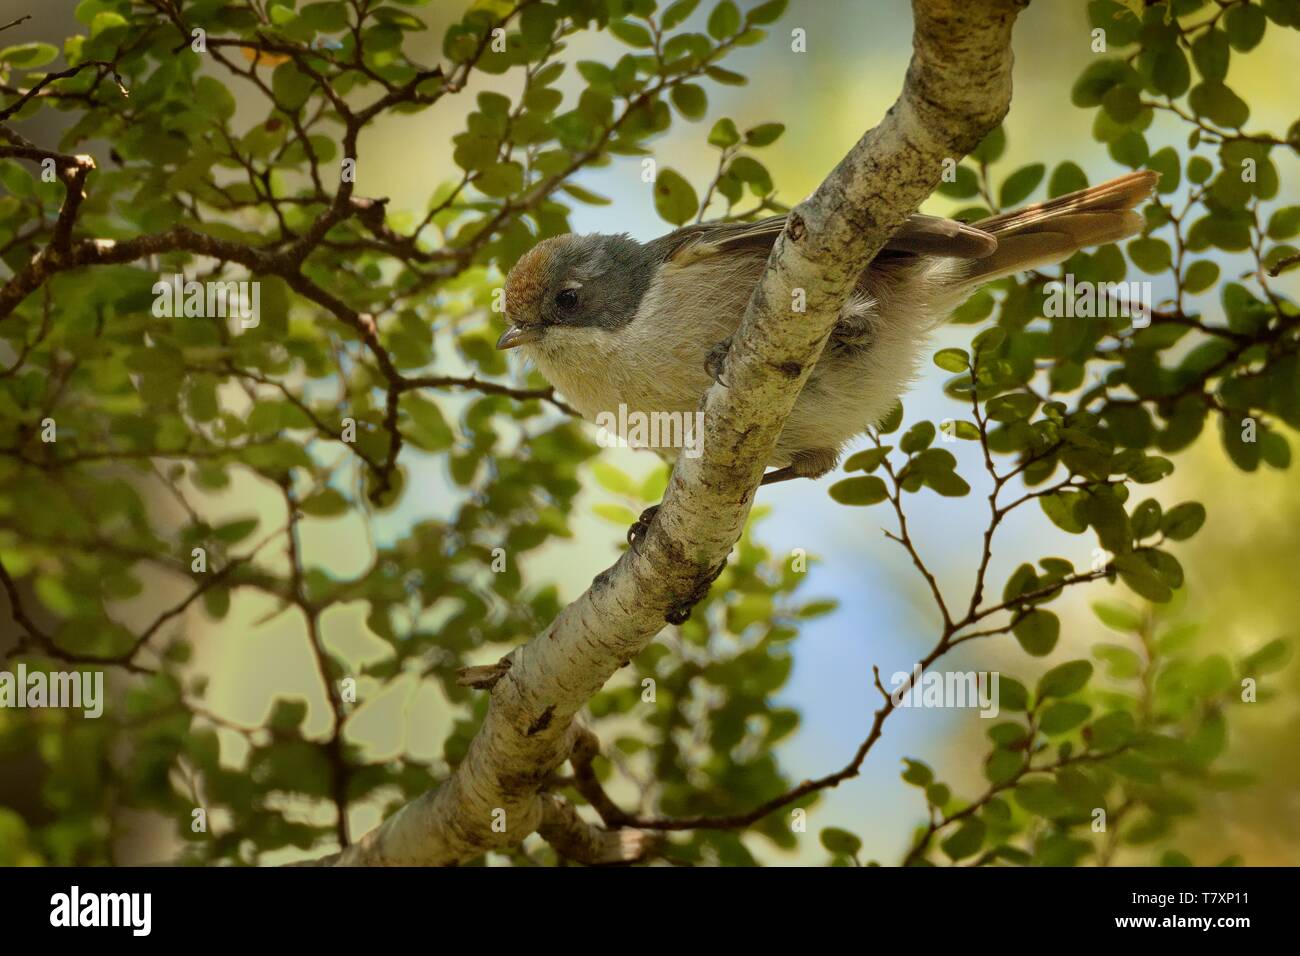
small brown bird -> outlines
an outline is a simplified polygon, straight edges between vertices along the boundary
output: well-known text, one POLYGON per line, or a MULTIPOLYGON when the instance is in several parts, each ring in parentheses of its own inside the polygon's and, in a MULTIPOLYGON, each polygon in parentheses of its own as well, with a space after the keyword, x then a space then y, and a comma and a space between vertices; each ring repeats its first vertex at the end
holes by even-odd
MULTIPOLYGON (((541 241, 518 261, 505 282, 505 310, 510 326, 497 343, 502 350, 518 347, 587 420, 628 420, 630 414, 694 413, 711 378, 718 378, 729 338, 736 330, 786 217, 780 215, 751 223, 693 224, 643 245, 625 235, 565 235, 541 241)), ((928 215, 912 215, 862 274, 781 433, 764 483, 798 477, 817 478, 834 469, 844 446, 885 415, 917 370, 928 334, 981 284, 1018 272, 1060 262, 1081 249, 1121 240, 1140 232, 1144 220, 1133 208, 1150 196, 1159 175, 1143 170, 1036 205, 968 224, 928 215)), ((671 461, 681 449, 665 447, 655 449, 671 461)))

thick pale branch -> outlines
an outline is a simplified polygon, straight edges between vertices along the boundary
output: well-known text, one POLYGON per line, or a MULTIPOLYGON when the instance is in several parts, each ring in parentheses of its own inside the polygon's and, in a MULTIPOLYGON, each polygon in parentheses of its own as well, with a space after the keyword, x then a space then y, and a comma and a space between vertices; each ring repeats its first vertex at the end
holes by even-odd
POLYGON ((607 830, 584 821, 573 806, 560 798, 547 794, 542 796, 543 816, 538 832, 562 857, 591 865, 625 864, 637 861, 650 852, 656 837, 641 830, 629 829, 607 830))
POLYGON ((534 830, 568 828, 573 821, 542 791, 553 771, 569 758, 579 731, 573 717, 619 668, 644 649, 664 625, 666 614, 698 591, 738 540, 758 483, 778 435, 858 276, 897 228, 939 184, 945 158, 959 159, 999 123, 1009 106, 1011 89, 1011 27, 1025 0, 914 0, 914 52, 903 93, 879 125, 864 136, 811 197, 793 209, 730 349, 725 378, 731 387, 714 386, 704 397, 705 431, 702 456, 678 461, 657 518, 637 551, 628 551, 539 636, 509 654, 510 668, 492 688, 490 709, 464 760, 445 784, 412 802, 333 861, 342 865, 443 865, 463 862, 494 848, 515 845, 534 830), (806 310, 794 312, 795 290, 802 290, 806 310))

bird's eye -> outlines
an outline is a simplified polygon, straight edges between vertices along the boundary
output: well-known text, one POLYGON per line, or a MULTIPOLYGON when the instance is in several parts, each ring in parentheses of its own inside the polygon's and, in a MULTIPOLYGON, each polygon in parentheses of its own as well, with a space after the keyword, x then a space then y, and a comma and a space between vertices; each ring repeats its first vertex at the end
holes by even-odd
POLYGON ((562 289, 555 295, 555 302, 558 308, 565 312, 570 311, 577 307, 578 301, 577 291, 573 289, 562 289))

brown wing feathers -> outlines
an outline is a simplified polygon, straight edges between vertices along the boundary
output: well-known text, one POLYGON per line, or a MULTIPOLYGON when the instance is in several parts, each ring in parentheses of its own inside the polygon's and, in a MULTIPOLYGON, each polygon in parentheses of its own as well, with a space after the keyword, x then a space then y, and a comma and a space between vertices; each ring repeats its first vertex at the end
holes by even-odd
POLYGON ((1134 208, 1150 196, 1159 178, 1158 174, 1150 171, 1139 171, 1041 203, 979 221, 973 226, 996 236, 997 248, 995 254, 972 264, 964 280, 972 284, 986 282, 1007 275, 1062 261, 1078 250, 1118 241, 1140 232, 1145 221, 1134 208))
MULTIPOLYGON (((1150 196, 1159 177, 1155 172, 1139 171, 1044 202, 968 224, 949 219, 919 214, 911 216, 882 249, 881 255, 912 255, 971 260, 964 281, 976 283, 1060 261, 1080 249, 1117 241, 1141 231, 1143 219, 1133 208, 1150 196)), ((776 216, 750 223, 705 223, 685 227, 650 243, 664 259, 682 264, 725 251, 749 250, 767 253, 785 226, 786 216, 776 216)))

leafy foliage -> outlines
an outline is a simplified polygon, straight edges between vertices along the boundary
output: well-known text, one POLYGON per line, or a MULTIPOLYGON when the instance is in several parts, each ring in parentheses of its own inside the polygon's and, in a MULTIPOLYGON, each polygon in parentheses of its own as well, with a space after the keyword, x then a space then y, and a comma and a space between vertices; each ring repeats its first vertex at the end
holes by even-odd
MULTIPOLYGON (((1192 659, 1179 645, 1187 629, 1155 630, 1164 606, 1180 600, 1185 573, 1171 546, 1194 535, 1206 520, 1206 506, 1193 500, 1164 510, 1156 499, 1133 493, 1172 474, 1175 454, 1193 443, 1207 424, 1217 425, 1225 453, 1243 471, 1291 465, 1285 427, 1300 427, 1300 311, 1271 281, 1296 265, 1292 206, 1276 206, 1281 190, 1273 153, 1300 149, 1300 122, 1282 137, 1245 130, 1249 107, 1225 85, 1230 57, 1255 47, 1266 28, 1296 28, 1297 5, 1181 2, 1136 5, 1094 0, 1088 14, 1109 48, 1086 69, 1071 92, 1075 106, 1097 110, 1092 132, 1118 164, 1161 172, 1157 198, 1145 211, 1146 229, 1121 252, 1115 245, 1077 254, 1052 274, 1005 280, 978 293, 959 310, 955 321, 986 324, 967 349, 942 348, 933 362, 953 374, 945 389, 969 417, 913 424, 892 447, 882 441, 901 427, 901 411, 875 431, 876 448, 849 458, 846 469, 885 472, 869 495, 858 477, 831 486, 831 496, 844 504, 892 503, 902 543, 931 589, 945 626, 926 666, 966 641, 1011 633, 1029 656, 1047 656, 1058 644, 1063 622, 1047 606, 1069 588, 1101 579, 1120 584, 1152 605, 1142 613, 1116 605, 1097 605, 1103 623, 1128 633, 1133 646, 1102 644, 1094 652, 1120 687, 1095 686, 1087 660, 1062 665, 1043 675, 1033 695, 1004 673, 1002 706, 1024 717, 991 727, 987 793, 964 802, 912 761, 902 777, 925 791, 930 823, 917 833, 905 863, 932 862, 935 840, 949 862, 1064 864, 1110 860, 1119 846, 1161 842, 1194 807, 1193 789, 1241 784, 1244 775, 1211 767, 1226 747, 1228 704, 1256 699, 1256 660, 1192 659), (904 498, 925 488, 956 497, 971 492, 949 451, 931 446, 937 434, 949 441, 979 441, 993 491, 976 586, 965 615, 953 613, 907 531, 904 498), (993 536, 1009 513, 1032 502, 1064 533, 1096 535, 1095 561, 1087 571, 1058 556, 1022 563, 1006 582, 999 602, 983 601, 993 536), (1050 283, 1113 284, 1112 294, 1125 299, 1131 264, 1169 290, 1148 315, 1053 313, 1043 307, 1050 283), (1186 150, 1150 150, 1145 134, 1162 111, 1189 127, 1186 150), (1218 255, 1243 257, 1241 277, 1220 284, 1218 255), (1194 299, 1219 284, 1219 306, 1204 313, 1194 299), (1028 490, 1013 501, 1000 496, 1013 478, 1028 490), (990 616, 1004 623, 976 630, 990 616)), ((952 198, 983 201, 955 214, 972 221, 1032 197, 1046 177, 1048 198, 1088 185, 1082 169, 1067 160, 1048 176, 1041 162, 1011 171, 992 189, 1008 137, 998 129, 939 190, 952 198)), ((1258 658, 1285 655, 1285 644, 1274 642, 1258 658)), ((1161 861, 1186 859, 1170 850, 1161 861)))
MULTIPOLYGON (((736 50, 762 41, 787 4, 640 0, 488 0, 476 3, 442 35, 440 67, 420 63, 421 3, 81 0, 78 36, 0 48, 0 255, 8 272, 0 300, 0 578, 13 614, 0 649, 31 668, 108 667, 118 678, 105 719, 0 711, 0 759, 32 761, 48 815, 0 810, 0 862, 111 863, 114 819, 126 808, 171 819, 193 862, 259 863, 266 854, 332 850, 355 807, 394 808, 427 789, 463 758, 487 699, 456 681, 457 670, 543 629, 563 603, 554 586, 525 577, 526 558, 571 533, 575 498, 589 474, 617 498, 600 510, 621 525, 662 493, 664 475, 639 483, 600 462, 596 445, 542 379, 512 380, 494 341, 494 294, 508 268, 540 239, 569 231, 573 203, 607 204, 576 177, 620 157, 645 158, 672 123, 709 117, 709 90, 747 80, 721 64, 736 50), (242 593, 262 594, 299 621, 331 713, 326 732, 307 732, 305 701, 285 695, 260 726, 239 726, 209 711, 183 614, 225 622, 242 593), (388 210, 368 176, 362 134, 382 120, 403 124, 461 98, 473 75, 509 76, 514 93, 478 92, 453 143, 456 174, 433 191, 422 216, 388 210), (353 717, 407 676, 433 683, 456 715, 438 760, 373 758, 351 736, 353 717), (364 572, 340 579, 313 562, 302 527, 357 517, 368 527, 409 500, 415 461, 449 478, 440 511, 375 544, 364 572), (260 322, 156 313, 154 284, 173 275, 260 282, 260 322), (358 604, 385 653, 365 663, 337 650, 338 610, 358 604), (271 488, 282 503, 280 521, 212 516, 211 501, 271 488), (53 109, 67 124, 57 150, 28 142, 10 127, 53 109), (620 52, 599 62, 566 56, 571 40, 599 29, 620 52), (194 808, 207 809, 210 832, 192 831, 194 808), (151 598, 145 624, 122 608, 151 598), (356 706, 339 689, 355 680, 356 706)), ((907 548, 906 495, 970 493, 945 440, 979 441, 999 490, 1014 478, 1027 493, 994 509, 970 614, 948 614, 935 657, 966 639, 1011 633, 1031 656, 1054 650, 1062 623, 1047 607, 1069 585, 1107 578, 1162 604, 1183 585, 1171 544, 1196 533, 1205 508, 1130 501, 1130 485, 1156 483, 1209 422, 1241 469, 1288 466, 1291 450, 1277 422, 1300 428, 1296 309, 1268 280, 1295 263, 1296 207, 1280 206, 1274 151, 1296 148, 1300 133, 1246 133, 1250 106, 1226 85, 1231 66, 1269 31, 1298 25, 1294 2, 1156 3, 1136 17, 1125 5, 1099 0, 1088 7, 1115 49, 1086 72, 1072 92, 1119 164, 1161 170, 1161 199, 1146 211, 1149 235, 1066 262, 1076 279, 1119 282, 1133 266, 1174 283, 1147 329, 1119 320, 1042 319, 1041 275, 976 294, 956 320, 986 326, 969 348, 939 353, 961 418, 902 429, 901 406, 830 491, 844 505, 890 504, 907 548), (995 602, 981 603, 992 532, 1008 510, 1035 501, 1065 533, 1094 532, 1109 558, 1093 572, 1050 557, 1020 566, 995 602), (1211 248, 1248 258, 1249 275, 1221 285, 1222 322, 1195 311, 1190 300, 1220 283, 1211 248), (1188 150, 1150 150, 1144 135, 1159 112, 1189 124, 1188 150), (1242 440, 1242 419, 1256 421, 1255 441, 1242 440), (996 614, 1006 626, 974 630, 996 614)), ((1091 805, 1109 809, 1113 838, 1150 844, 1187 808, 1186 788, 1225 779, 1211 764, 1222 749, 1229 685, 1276 663, 1272 644, 1244 663, 1188 658, 1150 610, 1108 611, 1130 643, 1097 650, 1114 687, 1063 673, 1003 702, 1016 718, 992 728, 988 794, 963 803, 918 760, 903 776, 924 789, 932 823, 917 834, 910 860, 1005 862, 1078 862, 1098 846, 1078 837, 1091 805)), ((800 621, 834 610, 834 602, 795 599, 803 577, 749 534, 696 616, 632 661, 629 674, 591 700, 591 724, 606 747, 591 769, 597 783, 638 774, 654 816, 637 824, 676 832, 663 853, 680 862, 754 863, 744 832, 794 847, 789 814, 859 767, 890 711, 884 705, 855 764, 795 787, 771 749, 796 729, 800 714, 773 702, 788 677, 800 621)), ((646 188, 666 223, 784 211, 758 151, 779 141, 781 123, 742 128, 725 116, 699 129, 719 158, 710 180, 662 165, 646 188)), ((941 191, 976 203, 962 217, 989 212, 1006 136, 997 130, 941 191)), ((1086 174, 1069 162, 1008 171, 996 188, 997 205, 1079 189, 1086 174)), ((826 829, 820 841, 839 863, 857 859, 859 837, 826 829)), ((514 864, 554 861, 545 847, 517 850, 514 864)), ((574 801, 596 792, 566 785, 574 801)))

